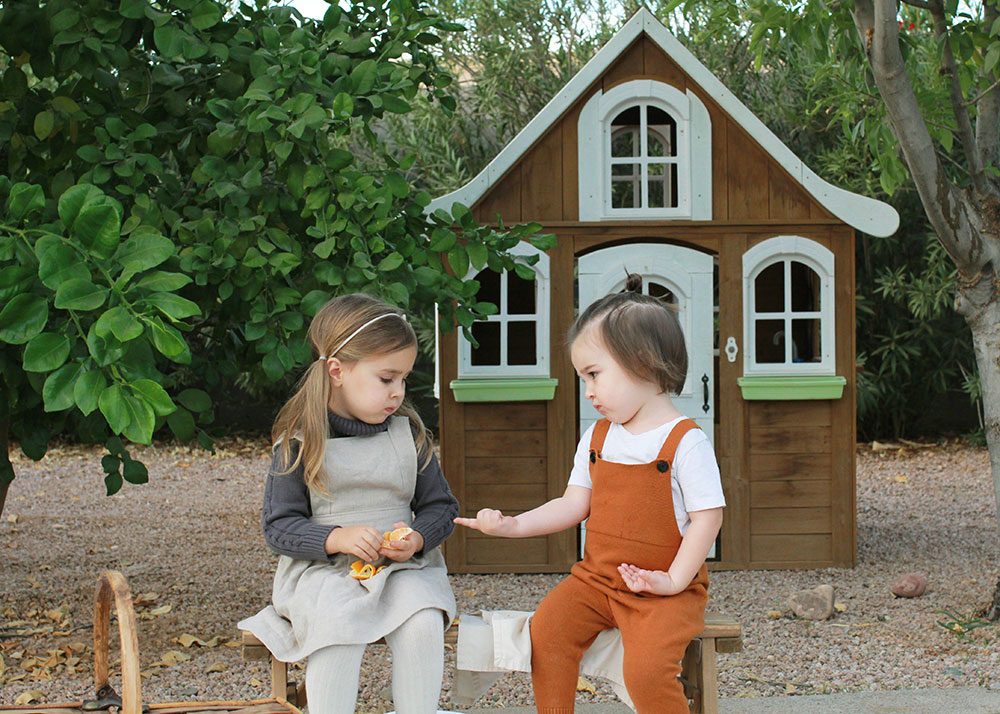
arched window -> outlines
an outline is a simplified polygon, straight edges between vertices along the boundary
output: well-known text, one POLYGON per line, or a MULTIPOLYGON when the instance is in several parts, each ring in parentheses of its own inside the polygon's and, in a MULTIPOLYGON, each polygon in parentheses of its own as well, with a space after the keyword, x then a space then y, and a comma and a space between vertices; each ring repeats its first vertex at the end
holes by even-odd
POLYGON ((833 300, 834 256, 827 248, 812 240, 793 236, 779 236, 759 243, 744 254, 743 265, 745 325, 744 330, 744 374, 766 374, 781 375, 834 373, 834 304, 833 300))
POLYGON ((487 268, 473 276, 481 283, 476 300, 496 304, 499 312, 473 324, 471 330, 478 346, 459 336, 459 377, 489 377, 534 376, 549 377, 549 263, 547 254, 538 251, 525 242, 510 251, 516 254, 539 254, 539 261, 533 266, 535 279, 522 278, 516 271, 495 272, 487 268))
POLYGON ((711 121, 706 108, 696 95, 654 80, 635 80, 618 85, 606 93, 597 91, 582 108, 578 122, 579 210, 581 220, 618 220, 632 218, 688 218, 707 220, 711 218, 711 121))

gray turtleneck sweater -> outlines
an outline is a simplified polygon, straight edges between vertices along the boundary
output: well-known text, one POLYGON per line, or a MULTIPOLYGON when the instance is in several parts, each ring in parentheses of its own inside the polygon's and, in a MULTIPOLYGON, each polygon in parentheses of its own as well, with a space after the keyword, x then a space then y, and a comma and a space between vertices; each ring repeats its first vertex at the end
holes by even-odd
MULTIPOLYGON (((278 554, 304 560, 322 560, 330 558, 324 547, 327 536, 336 526, 313 523, 308 489, 304 481, 304 470, 301 464, 290 473, 281 473, 283 464, 279 462, 279 452, 275 451, 266 483, 262 516, 262 526, 265 539, 269 547, 278 554)), ((453 520, 459 513, 459 505, 449 488, 436 455, 432 455, 430 463, 418 472, 411 507, 415 517, 411 527, 423 536, 425 550, 431 550, 444 541, 456 527, 453 520)), ((380 424, 370 424, 341 417, 331 412, 329 415, 331 438, 372 434, 388 429, 388 420, 380 424)), ((296 456, 293 446, 292 459, 296 456)))

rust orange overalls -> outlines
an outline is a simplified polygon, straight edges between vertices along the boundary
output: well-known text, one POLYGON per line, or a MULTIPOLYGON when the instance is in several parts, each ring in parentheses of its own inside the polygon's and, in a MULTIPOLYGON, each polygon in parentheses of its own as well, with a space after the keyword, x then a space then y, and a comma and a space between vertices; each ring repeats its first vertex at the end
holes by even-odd
POLYGON ((590 449, 592 491, 584 558, 573 566, 571 574, 546 596, 531 619, 532 679, 538 714, 572 714, 580 661, 584 652, 603 629, 620 628, 624 650, 624 681, 638 714, 687 714, 688 706, 679 677, 681 660, 689 642, 703 630, 708 580, 704 564, 687 589, 673 596, 632 593, 616 569, 623 562, 646 569, 667 571, 682 542, 673 507, 670 472, 678 442, 696 424, 687 418, 674 426, 653 463, 630 465, 606 462, 600 454, 611 422, 604 418, 595 425, 590 449))

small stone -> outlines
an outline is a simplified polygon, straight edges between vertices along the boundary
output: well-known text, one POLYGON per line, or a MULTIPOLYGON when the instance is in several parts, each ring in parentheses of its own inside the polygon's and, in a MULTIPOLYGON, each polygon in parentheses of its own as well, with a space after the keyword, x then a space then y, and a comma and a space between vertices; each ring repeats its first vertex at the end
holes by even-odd
POLYGON ((784 605, 784 611, 790 611, 797 617, 814 620, 826 620, 832 615, 834 606, 834 593, 832 585, 826 584, 812 589, 800 591, 789 596, 784 605))
POLYGON ((892 593, 897 597, 902 597, 909 598, 921 596, 925 592, 927 585, 927 576, 921 573, 909 573, 899 578, 892 587, 892 593))

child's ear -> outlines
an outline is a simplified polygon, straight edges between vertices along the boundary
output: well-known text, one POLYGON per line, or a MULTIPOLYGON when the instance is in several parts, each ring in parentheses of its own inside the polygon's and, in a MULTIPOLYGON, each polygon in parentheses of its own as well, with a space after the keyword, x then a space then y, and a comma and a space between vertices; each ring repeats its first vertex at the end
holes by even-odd
POLYGON ((326 370, 331 380, 332 386, 341 386, 343 382, 343 364, 337 357, 331 357, 326 360, 326 370))

